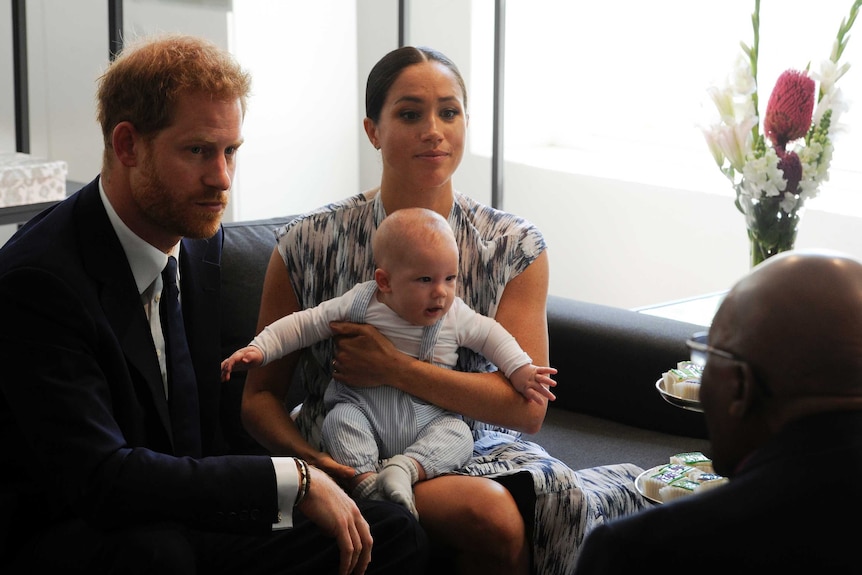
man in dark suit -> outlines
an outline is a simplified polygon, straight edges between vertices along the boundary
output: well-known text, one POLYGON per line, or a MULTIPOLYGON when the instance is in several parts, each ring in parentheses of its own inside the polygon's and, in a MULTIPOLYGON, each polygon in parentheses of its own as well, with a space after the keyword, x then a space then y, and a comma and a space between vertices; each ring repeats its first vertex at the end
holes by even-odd
POLYGON ((5 368, 0 380, 0 540, 8 571, 80 573, 304 573, 420 573, 428 552, 425 536, 412 516, 400 506, 382 502, 354 502, 323 472, 293 457, 223 455, 219 420, 220 354, 218 322, 222 215, 229 197, 251 78, 228 54, 201 39, 167 35, 129 46, 109 67, 98 85, 98 113, 105 145, 101 175, 82 190, 25 225, 0 251, 0 358, 5 368), (158 318, 169 307, 167 286, 178 277, 186 337, 178 336, 158 318), (185 381, 173 365, 185 340, 189 343, 181 368, 194 367, 185 381), (179 261, 179 273, 161 274, 171 257, 179 261))
POLYGON ((779 254, 761 264, 734 286, 718 309, 709 332, 709 344, 690 342, 693 360, 705 361, 700 396, 709 434, 715 471, 730 478, 728 483, 595 528, 586 538, 576 569, 577 575, 663 572, 673 569, 699 573, 734 574, 793 573, 850 573, 859 571, 859 531, 854 522, 862 515, 862 491, 858 490, 862 469, 862 262, 840 253, 798 251, 779 254))

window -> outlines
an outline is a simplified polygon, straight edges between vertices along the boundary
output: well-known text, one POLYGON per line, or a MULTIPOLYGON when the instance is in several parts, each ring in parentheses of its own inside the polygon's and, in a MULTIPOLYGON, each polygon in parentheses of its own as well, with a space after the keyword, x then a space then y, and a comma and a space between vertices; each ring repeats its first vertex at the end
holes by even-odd
MULTIPOLYGON (((751 45, 753 1, 695 2, 688 0, 618 0, 614 2, 559 0, 510 0, 506 3, 505 90, 505 154, 508 159, 636 181, 710 192, 721 190, 732 196, 732 189, 713 163, 700 129, 715 113, 706 89, 731 72, 742 42, 751 45)), ((841 21, 849 12, 851 0, 815 4, 804 0, 765 0, 761 3, 760 52, 758 73, 761 117, 778 74, 789 68, 818 70, 820 60, 828 58, 841 21)), ((862 22, 856 22, 842 60, 852 67, 839 83, 849 108, 840 119, 845 128, 835 141, 835 152, 828 182, 808 205, 839 212, 862 212, 862 198, 857 199, 862 182, 862 116, 862 22)), ((492 2, 476 2, 476 11, 489 11, 491 16, 474 13, 476 35, 487 35, 494 31, 486 24, 493 15, 492 2)), ((474 81, 473 86, 492 85, 490 79, 474 81)), ((474 75, 492 70, 474 65, 474 75)), ((490 46, 491 39, 473 42, 490 46)), ((484 138, 474 138, 474 145, 481 145, 484 138)))

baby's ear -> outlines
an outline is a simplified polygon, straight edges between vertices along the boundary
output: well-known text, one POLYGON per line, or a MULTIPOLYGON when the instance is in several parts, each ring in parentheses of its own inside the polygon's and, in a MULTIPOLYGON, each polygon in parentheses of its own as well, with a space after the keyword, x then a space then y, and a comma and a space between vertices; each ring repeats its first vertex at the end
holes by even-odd
POLYGON ((388 273, 384 270, 380 268, 375 268, 374 278, 378 286, 378 288, 381 292, 388 293, 391 291, 390 281, 390 277, 388 273))

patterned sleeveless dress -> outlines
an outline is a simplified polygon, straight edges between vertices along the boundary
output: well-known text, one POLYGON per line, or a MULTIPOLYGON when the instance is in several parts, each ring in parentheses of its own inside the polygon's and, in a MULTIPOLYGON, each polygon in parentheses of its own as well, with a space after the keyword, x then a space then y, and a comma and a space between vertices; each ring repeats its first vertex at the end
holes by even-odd
MULTIPOLYGON (((529 474, 533 488, 532 513, 525 514, 526 527, 532 541, 533 573, 545 575, 566 574, 572 572, 580 543, 590 528, 608 519, 636 512, 649 504, 636 490, 633 482, 642 469, 632 464, 608 465, 576 472, 548 454, 539 444, 522 439, 520 433, 469 419, 475 441, 473 457, 458 473, 501 479, 524 472, 529 474)), ((292 221, 276 232, 279 247, 301 308, 308 308, 346 292, 357 283, 373 279, 374 264, 371 249, 371 236, 386 215, 377 189, 321 207, 292 221)), ((456 191, 449 220, 460 250, 459 296, 475 311, 494 318, 506 283, 521 273, 547 248, 539 229, 522 218, 486 206, 456 191)), ((305 351, 298 365, 298 380, 307 395, 295 422, 307 440, 320 449, 320 428, 324 413, 324 393, 331 376, 332 340, 324 341, 305 351)), ((457 369, 474 373, 497 369, 481 355, 461 349, 457 369)), ((518 501, 523 513, 524 501, 518 501)))

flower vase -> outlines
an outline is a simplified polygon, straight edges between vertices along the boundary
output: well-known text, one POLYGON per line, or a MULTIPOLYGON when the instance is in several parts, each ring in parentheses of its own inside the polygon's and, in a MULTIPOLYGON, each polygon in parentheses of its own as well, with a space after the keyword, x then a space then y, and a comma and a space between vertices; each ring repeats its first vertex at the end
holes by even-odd
POLYGON ((794 249, 801 213, 801 207, 794 208, 789 214, 780 207, 781 196, 754 198, 748 195, 742 194, 737 197, 737 206, 744 215, 750 244, 750 263, 752 268, 775 254, 794 249))

